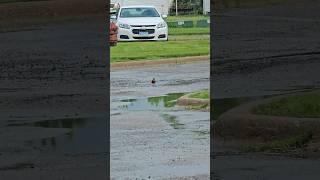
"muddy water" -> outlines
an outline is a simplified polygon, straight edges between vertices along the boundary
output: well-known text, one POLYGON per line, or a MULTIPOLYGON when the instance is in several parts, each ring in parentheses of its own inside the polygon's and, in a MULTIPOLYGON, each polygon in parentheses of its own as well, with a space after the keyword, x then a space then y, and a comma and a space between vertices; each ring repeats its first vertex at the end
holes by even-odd
POLYGON ((115 71, 111 73, 111 177, 115 179, 163 179, 177 177, 200 176, 209 178, 209 166, 210 162, 209 155, 209 112, 188 111, 184 108, 175 106, 175 100, 185 93, 209 88, 209 62, 202 63, 164 66, 153 68, 137 69, 121 71, 115 71), (153 77, 157 82, 154 86, 150 82, 153 77))

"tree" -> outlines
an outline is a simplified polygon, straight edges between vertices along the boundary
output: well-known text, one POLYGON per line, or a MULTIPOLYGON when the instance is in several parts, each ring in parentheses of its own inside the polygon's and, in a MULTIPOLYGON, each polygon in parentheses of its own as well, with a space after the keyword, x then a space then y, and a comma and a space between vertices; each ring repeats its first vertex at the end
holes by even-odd
POLYGON ((170 9, 170 13, 171 15, 179 13, 180 14, 201 14, 203 11, 203 0, 174 0, 170 9), (178 8, 176 10, 176 3, 177 1, 177 6, 178 8))

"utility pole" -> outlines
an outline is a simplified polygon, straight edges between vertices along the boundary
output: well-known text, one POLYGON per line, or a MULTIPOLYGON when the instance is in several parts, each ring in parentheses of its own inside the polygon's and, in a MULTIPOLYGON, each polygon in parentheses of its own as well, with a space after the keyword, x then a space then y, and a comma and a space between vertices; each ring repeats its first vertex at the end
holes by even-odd
POLYGON ((178 0, 175 0, 176 9, 175 7, 176 11, 176 16, 178 16, 178 0))

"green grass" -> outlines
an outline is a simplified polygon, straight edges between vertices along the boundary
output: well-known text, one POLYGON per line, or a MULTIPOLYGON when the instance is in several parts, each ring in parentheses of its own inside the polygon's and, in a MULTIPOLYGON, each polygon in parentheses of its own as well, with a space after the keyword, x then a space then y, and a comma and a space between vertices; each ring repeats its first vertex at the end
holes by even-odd
POLYGON ((193 27, 195 28, 169 28, 169 38, 170 40, 170 35, 175 35, 173 36, 180 35, 201 35, 208 34, 209 36, 210 32, 210 28, 199 28, 193 27))
POLYGON ((209 99, 210 98, 210 94, 209 90, 202 90, 204 91, 200 91, 198 92, 192 93, 189 95, 187 96, 191 98, 205 99, 209 99))
POLYGON ((249 152, 287 152, 291 150, 295 150, 296 149, 305 147, 306 144, 309 143, 312 138, 312 133, 310 132, 304 132, 306 133, 301 133, 297 135, 286 138, 275 140, 263 143, 254 144, 250 145, 243 145, 241 148, 242 151, 249 152))
POLYGON ((166 58, 181 57, 191 56, 210 55, 210 40, 190 40, 188 41, 178 41, 156 42, 121 42, 116 46, 111 48, 111 63, 118 62, 128 61, 133 60, 153 60, 166 58))
POLYGON ((319 92, 317 93, 310 93, 302 95, 292 96, 280 99, 280 100, 266 104, 264 104, 260 105, 253 109, 253 113, 262 115, 279 116, 286 117, 307 118, 320 118, 320 94, 319 92))

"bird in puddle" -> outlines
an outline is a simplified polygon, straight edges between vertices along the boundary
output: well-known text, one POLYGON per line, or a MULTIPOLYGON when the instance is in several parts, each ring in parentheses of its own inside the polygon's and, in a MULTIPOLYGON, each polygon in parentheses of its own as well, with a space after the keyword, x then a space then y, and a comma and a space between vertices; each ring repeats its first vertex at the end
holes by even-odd
POLYGON ((153 84, 157 83, 156 82, 155 78, 153 78, 151 82, 153 84))

